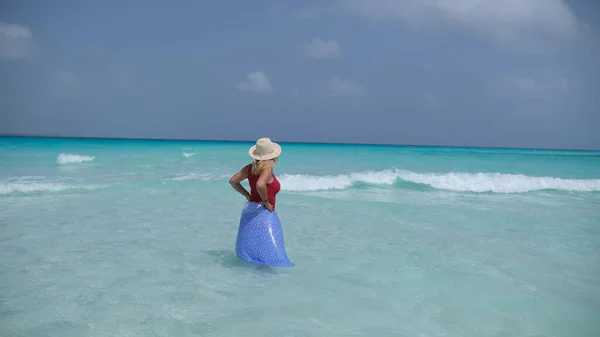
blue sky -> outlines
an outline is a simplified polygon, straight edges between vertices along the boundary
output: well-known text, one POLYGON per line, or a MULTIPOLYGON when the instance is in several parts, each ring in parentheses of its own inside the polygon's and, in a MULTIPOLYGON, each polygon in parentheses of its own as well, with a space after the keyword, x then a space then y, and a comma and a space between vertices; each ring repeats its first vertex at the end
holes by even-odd
POLYGON ((297 141, 516 147, 600 149, 599 69, 600 47, 598 36, 600 9, 599 1, 523 0, 395 0, 247 1, 81 1, 3 1, 0 5, 0 134, 152 138, 182 138, 232 140, 252 140, 265 136, 281 141, 297 141))

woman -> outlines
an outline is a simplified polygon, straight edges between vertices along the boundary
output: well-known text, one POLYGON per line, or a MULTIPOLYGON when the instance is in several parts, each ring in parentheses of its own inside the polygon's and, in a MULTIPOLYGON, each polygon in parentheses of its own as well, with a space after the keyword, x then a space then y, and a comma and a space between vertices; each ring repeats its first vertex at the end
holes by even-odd
POLYGON ((241 259, 248 262, 269 266, 290 267, 295 265, 289 259, 285 250, 283 232, 279 218, 275 210, 276 196, 280 189, 279 182, 273 173, 273 169, 281 152, 281 147, 267 138, 261 138, 249 149, 249 155, 253 159, 252 163, 245 166, 230 178, 229 182, 233 188, 248 199, 241 214, 236 243, 236 255, 241 259), (248 179, 251 191, 247 191, 241 184, 244 179, 248 179))
POLYGON ((280 184, 273 173, 273 169, 277 162, 277 160, 282 151, 280 145, 272 141, 268 138, 261 138, 249 150, 249 155, 253 159, 252 163, 245 166, 230 178, 229 182, 233 188, 245 197, 250 202, 255 202, 264 206, 270 211, 274 211, 276 202, 276 195, 280 189, 280 184), (241 185, 241 181, 248 179, 251 191, 250 193, 241 185))

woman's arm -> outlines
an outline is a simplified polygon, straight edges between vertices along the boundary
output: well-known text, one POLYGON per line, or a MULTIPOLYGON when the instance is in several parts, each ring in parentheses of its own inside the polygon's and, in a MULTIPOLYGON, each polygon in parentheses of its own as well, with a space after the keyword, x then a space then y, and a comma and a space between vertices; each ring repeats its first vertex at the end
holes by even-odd
POLYGON ((242 186, 240 182, 246 179, 247 179, 247 171, 248 167, 246 166, 232 176, 229 181, 230 184, 236 191, 242 195, 248 200, 250 199, 250 193, 242 186))

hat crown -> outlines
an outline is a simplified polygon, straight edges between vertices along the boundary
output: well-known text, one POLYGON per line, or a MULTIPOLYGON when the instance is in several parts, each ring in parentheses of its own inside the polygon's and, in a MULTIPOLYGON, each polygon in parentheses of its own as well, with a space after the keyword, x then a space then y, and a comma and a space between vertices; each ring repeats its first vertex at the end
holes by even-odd
POLYGON ((262 138, 258 140, 257 139, 256 146, 254 153, 257 155, 263 155, 270 154, 274 151, 274 147, 270 139, 268 138, 262 138))
POLYGON ((249 155, 256 160, 267 160, 275 158, 279 156, 281 152, 281 148, 279 144, 271 141, 271 139, 264 137, 266 138, 261 138, 257 140, 255 145, 252 146, 249 150, 249 155))

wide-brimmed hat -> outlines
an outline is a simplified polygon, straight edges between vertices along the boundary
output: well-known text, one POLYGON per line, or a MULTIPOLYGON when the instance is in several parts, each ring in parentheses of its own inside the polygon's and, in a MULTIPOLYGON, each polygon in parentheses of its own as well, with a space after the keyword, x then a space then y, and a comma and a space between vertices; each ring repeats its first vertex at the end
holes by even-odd
POLYGON ((256 144, 249 149, 249 154, 253 159, 258 160, 267 160, 272 159, 277 157, 281 154, 282 150, 280 145, 272 141, 268 138, 261 138, 256 141, 256 144))

